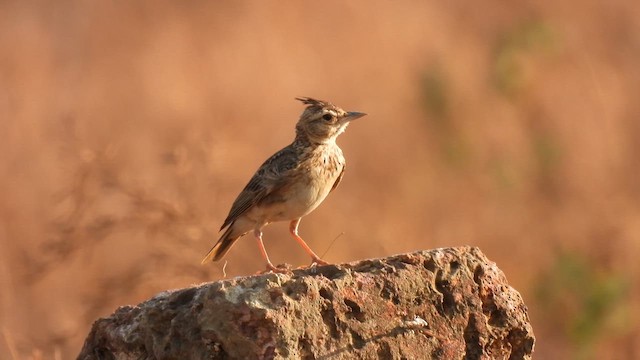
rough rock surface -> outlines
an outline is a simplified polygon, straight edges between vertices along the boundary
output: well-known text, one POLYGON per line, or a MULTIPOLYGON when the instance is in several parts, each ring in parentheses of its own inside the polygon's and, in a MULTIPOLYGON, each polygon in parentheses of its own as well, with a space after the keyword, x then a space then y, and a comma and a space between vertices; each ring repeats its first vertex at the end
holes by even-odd
POLYGON ((402 359, 530 359, 535 341, 525 305, 519 293, 508 285, 504 274, 476 248, 460 247, 430 250, 384 258, 294 271, 290 274, 269 274, 231 279, 179 290, 164 292, 136 306, 124 306, 108 317, 95 321, 78 359, 402 359))

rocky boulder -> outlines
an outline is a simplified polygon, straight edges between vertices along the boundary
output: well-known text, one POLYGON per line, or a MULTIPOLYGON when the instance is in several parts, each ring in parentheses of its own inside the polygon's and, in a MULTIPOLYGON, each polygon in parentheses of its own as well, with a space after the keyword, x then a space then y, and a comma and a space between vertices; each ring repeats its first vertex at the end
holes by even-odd
POLYGON ((504 274, 478 248, 458 247, 437 249, 345 264, 324 266, 294 271, 290 274, 269 274, 243 277, 204 284, 194 287, 164 292, 136 306, 123 306, 108 317, 96 320, 77 359, 404 359, 530 359, 535 340, 525 305, 519 293, 507 284, 504 274))

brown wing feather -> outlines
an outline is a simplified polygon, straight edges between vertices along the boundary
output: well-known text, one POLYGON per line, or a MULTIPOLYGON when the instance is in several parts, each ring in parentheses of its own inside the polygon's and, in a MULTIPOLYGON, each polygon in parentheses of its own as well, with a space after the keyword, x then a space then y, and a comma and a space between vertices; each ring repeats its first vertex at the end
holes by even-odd
POLYGON ((337 188, 343 177, 345 172, 346 166, 347 165, 343 165, 342 170, 338 177, 337 178, 332 187, 331 190, 332 191, 336 188, 337 188))
POLYGON ((277 152, 264 162, 235 200, 227 217, 221 227, 221 230, 228 226, 236 220, 243 214, 268 196, 282 187, 286 183, 280 180, 286 177, 288 172, 297 166, 298 154, 295 149, 290 145, 277 152))

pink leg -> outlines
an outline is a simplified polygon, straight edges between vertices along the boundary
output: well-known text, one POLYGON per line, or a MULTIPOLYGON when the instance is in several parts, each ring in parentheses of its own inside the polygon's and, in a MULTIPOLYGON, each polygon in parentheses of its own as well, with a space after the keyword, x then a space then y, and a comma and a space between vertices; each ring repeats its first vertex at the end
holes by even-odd
POLYGON ((263 243, 262 236, 262 231, 258 229, 254 229, 254 235, 257 241, 261 254, 263 258, 266 262, 267 264, 267 268, 272 271, 278 270, 277 269, 271 262, 269 258, 263 243))
POLYGON ((254 230, 254 235, 256 239, 262 256, 265 261, 266 261, 267 265, 267 270, 280 273, 285 272, 287 271, 283 270, 276 267, 272 264, 269 258, 263 243, 262 236, 262 232, 259 228, 254 230))
POLYGON ((298 234, 298 226, 301 219, 296 219, 291 222, 289 229, 291 234, 294 238, 312 259, 314 263, 321 265, 327 265, 328 263, 315 254, 315 253, 298 234))

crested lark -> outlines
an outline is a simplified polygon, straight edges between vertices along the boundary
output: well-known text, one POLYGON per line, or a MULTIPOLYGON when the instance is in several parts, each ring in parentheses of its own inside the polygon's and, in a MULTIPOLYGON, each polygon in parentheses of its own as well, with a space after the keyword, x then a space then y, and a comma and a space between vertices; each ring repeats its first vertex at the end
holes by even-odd
POLYGON ((344 174, 345 162, 341 149, 336 145, 336 138, 343 133, 350 122, 367 114, 356 112, 347 112, 329 102, 308 98, 296 98, 307 106, 296 125, 296 135, 293 142, 266 160, 253 176, 234 202, 230 211, 220 230, 227 228, 220 238, 202 261, 203 264, 210 260, 217 261, 223 258, 235 241, 252 230, 260 250, 269 270, 277 272, 281 271, 272 264, 264 247, 261 229, 269 223, 279 221, 290 221, 289 229, 292 236, 312 258, 313 263, 327 265, 304 241, 298 234, 298 226, 302 217, 313 211, 340 182, 344 174))

